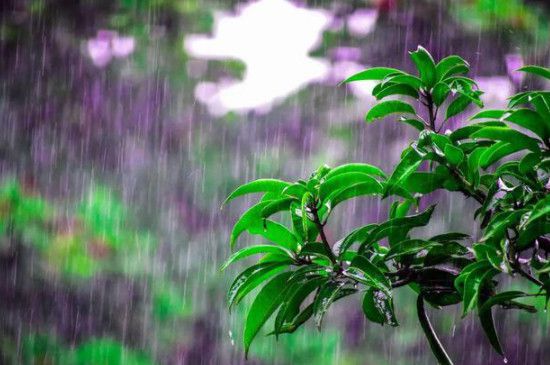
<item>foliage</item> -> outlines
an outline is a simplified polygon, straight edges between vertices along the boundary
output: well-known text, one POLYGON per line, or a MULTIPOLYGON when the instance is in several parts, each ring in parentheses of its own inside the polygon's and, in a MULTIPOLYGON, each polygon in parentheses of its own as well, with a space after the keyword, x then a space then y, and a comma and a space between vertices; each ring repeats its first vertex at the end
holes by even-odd
POLYGON ((73 277, 88 278, 101 271, 114 271, 114 266, 119 270, 124 270, 126 258, 154 246, 150 233, 137 231, 132 225, 127 209, 121 201, 108 189, 100 187, 93 187, 86 198, 79 205, 75 213, 65 216, 59 208, 49 202, 31 189, 16 181, 6 181, 0 188, 0 238, 13 238, 17 238, 17 242, 33 247, 46 258, 50 266, 66 276, 73 277))
POLYGON ((153 361, 139 351, 129 350, 120 343, 111 339, 103 338, 91 339, 73 348, 68 348, 57 342, 55 337, 42 334, 33 334, 23 338, 23 351, 22 355, 25 363, 34 364, 57 364, 62 365, 66 364, 77 365, 97 364, 112 365, 152 365, 153 361))
MULTIPOLYGON (((246 247, 234 252, 222 268, 247 257, 260 255, 260 259, 237 276, 231 285, 228 294, 229 307, 236 305, 257 288, 244 328, 244 346, 246 355, 253 340, 269 319, 273 318, 272 335, 292 333, 311 318, 319 328, 331 305, 342 298, 358 293, 363 296, 363 311, 368 320, 382 325, 399 326, 393 303, 394 290, 407 285, 418 294, 417 309, 420 324, 438 361, 445 364, 453 363, 435 334, 425 309, 426 302, 435 308, 462 303, 464 316, 474 310, 494 350, 505 356, 493 323, 492 310, 494 306, 522 309, 531 312, 537 309, 518 300, 532 296, 550 296, 550 264, 547 258, 550 247, 550 199, 548 195, 550 158, 550 93, 545 91, 526 91, 511 97, 507 110, 483 110, 467 120, 463 116, 470 106, 483 107, 480 91, 474 80, 468 78, 469 64, 459 56, 449 56, 436 63, 424 48, 418 47, 410 56, 418 71, 418 75, 411 75, 397 69, 378 67, 368 69, 350 77, 345 82, 372 80, 378 81, 372 92, 380 102, 365 115, 368 123, 390 116, 418 130, 418 137, 403 151, 400 161, 389 176, 375 166, 363 163, 353 163, 333 168, 322 166, 307 179, 290 182, 274 179, 259 179, 240 186, 226 200, 259 192, 263 196, 237 220, 229 237, 232 250, 243 232, 261 237, 270 243, 246 247), (480 204, 472 220, 477 219, 482 234, 466 246, 467 234, 450 232, 427 238, 413 237, 410 232, 429 223, 436 206, 419 211, 423 198, 438 189, 460 193, 480 204), (382 222, 371 222, 354 230, 332 245, 328 240, 324 228, 337 206, 344 201, 369 195, 392 201, 388 219, 382 222), (533 292, 515 291, 499 291, 499 278, 504 275, 523 279, 534 286, 533 292), (444 130, 451 120, 460 118, 465 124, 454 130, 444 130), (288 225, 275 221, 276 214, 284 216, 288 225), (396 95, 410 100, 387 99, 396 95)), ((528 65, 519 71, 550 79, 550 69, 528 65)))

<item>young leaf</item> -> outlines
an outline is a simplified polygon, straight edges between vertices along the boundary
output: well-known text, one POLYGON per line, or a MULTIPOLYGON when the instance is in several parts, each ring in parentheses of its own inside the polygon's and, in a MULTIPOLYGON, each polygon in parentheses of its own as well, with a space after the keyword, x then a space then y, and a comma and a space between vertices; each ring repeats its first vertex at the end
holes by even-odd
POLYGON ((250 346, 256 335, 266 322, 281 304, 287 287, 287 281, 292 273, 290 272, 285 272, 277 276, 270 281, 260 290, 251 306, 247 316, 244 331, 244 337, 245 357, 247 357, 250 346))
POLYGON ((450 92, 450 88, 446 83, 442 82, 438 82, 434 87, 432 93, 432 97, 434 102, 436 106, 441 106, 446 99, 448 95, 450 92))
POLYGON ((248 194, 252 193, 265 192, 270 192, 279 193, 285 188, 290 185, 290 183, 283 181, 275 179, 259 179, 240 186, 228 196, 222 205, 237 197, 248 194))
POLYGON ((385 117, 391 114, 396 113, 415 114, 414 108, 409 104, 401 101, 395 100, 391 100, 389 101, 381 102, 370 109, 366 116, 366 121, 370 123, 377 119, 385 117))
POLYGON ((364 296, 362 305, 365 316, 371 321, 382 325, 387 324, 391 326, 399 326, 395 316, 392 297, 381 291, 374 288, 369 288, 366 292, 364 296))
POLYGON ((418 46, 417 50, 413 52, 409 52, 411 57, 417 68, 419 72, 421 79, 428 89, 432 88, 435 84, 437 80, 436 69, 435 63, 432 57, 427 50, 420 46, 418 46))
POLYGON ((436 66, 436 72, 437 80, 442 80, 448 77, 456 74, 468 72, 469 68, 469 64, 465 60, 458 56, 453 55, 443 58, 436 66))

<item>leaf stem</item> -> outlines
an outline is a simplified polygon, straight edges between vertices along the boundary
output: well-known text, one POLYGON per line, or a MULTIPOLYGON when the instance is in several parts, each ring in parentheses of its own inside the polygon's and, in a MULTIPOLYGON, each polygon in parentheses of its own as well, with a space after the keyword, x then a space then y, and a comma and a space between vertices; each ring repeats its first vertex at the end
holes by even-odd
POLYGON ((424 298, 422 293, 420 293, 417 299, 417 312, 420 323, 423 330, 427 338, 431 348, 439 363, 443 365, 452 365, 453 363, 437 336, 430 322, 425 310, 424 303, 424 298))
POLYGON ((325 234, 324 230, 324 226, 321 222, 319 218, 318 211, 315 205, 312 205, 310 208, 314 219, 314 223, 315 223, 319 231, 319 234, 324 245, 329 255, 329 258, 333 264, 337 264, 337 260, 325 234))

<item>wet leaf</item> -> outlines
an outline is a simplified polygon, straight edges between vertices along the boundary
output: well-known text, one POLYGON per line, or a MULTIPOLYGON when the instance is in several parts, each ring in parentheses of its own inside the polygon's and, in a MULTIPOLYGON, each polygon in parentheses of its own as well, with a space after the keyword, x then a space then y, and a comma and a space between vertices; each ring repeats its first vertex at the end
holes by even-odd
POLYGON ((265 323, 268 320, 281 304, 287 288, 287 281, 292 273, 290 272, 285 272, 275 277, 264 286, 258 293, 248 312, 245 324, 243 339, 245 350, 245 357, 247 356, 251 343, 265 323))

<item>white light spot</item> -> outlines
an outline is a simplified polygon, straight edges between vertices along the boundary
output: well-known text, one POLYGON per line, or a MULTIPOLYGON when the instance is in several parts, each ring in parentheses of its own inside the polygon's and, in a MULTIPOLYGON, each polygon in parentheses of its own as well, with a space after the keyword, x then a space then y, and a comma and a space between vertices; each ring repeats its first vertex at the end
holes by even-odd
POLYGON ((231 110, 241 112, 260 109, 267 110, 275 103, 282 101, 285 97, 299 90, 311 82, 323 80, 328 75, 329 65, 325 60, 312 58, 308 54, 319 44, 323 30, 327 28, 332 17, 324 10, 309 10, 296 6, 285 0, 262 0, 241 6, 234 15, 219 13, 215 15, 214 35, 210 38, 203 35, 189 35, 185 41, 186 51, 194 57, 209 59, 239 59, 246 65, 243 79, 232 82, 217 83, 217 92, 205 102, 213 114, 221 114, 231 110))

